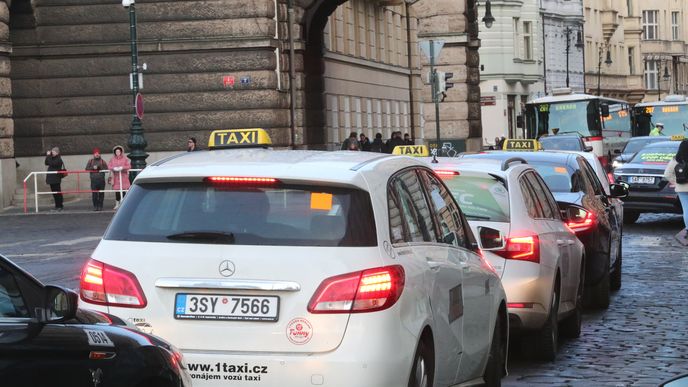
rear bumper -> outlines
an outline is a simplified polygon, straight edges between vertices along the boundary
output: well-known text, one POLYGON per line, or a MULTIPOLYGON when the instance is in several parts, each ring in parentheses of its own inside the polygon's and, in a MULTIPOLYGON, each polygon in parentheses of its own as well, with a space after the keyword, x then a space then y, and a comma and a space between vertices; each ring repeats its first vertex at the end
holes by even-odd
MULTIPOLYGON (((194 386, 266 386, 301 387, 322 385, 327 386, 361 386, 394 387, 407 385, 418 338, 403 329, 376 335, 376 329, 370 330, 363 326, 349 328, 340 346, 331 352, 321 353, 266 353, 221 351, 186 351, 182 349, 194 386)), ((231 349, 231 337, 227 342, 227 347, 231 349)))
POLYGON ((681 213, 682 209, 676 193, 672 190, 668 192, 665 191, 653 192, 633 191, 629 192, 629 196, 623 199, 625 211, 632 211, 644 213, 681 213))
POLYGON ((520 330, 537 330, 543 327, 549 314, 551 297, 554 280, 554 270, 535 263, 518 261, 507 261, 502 280, 508 302, 512 306, 508 308, 510 328, 511 331, 516 332, 520 330), (513 304, 527 304, 528 307, 514 307, 513 304))

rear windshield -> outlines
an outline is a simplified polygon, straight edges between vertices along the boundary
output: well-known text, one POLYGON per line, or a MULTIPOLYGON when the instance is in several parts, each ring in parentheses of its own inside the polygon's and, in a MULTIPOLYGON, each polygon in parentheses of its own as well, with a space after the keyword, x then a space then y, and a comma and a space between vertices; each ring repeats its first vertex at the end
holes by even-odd
POLYGON ((541 137, 539 140, 541 145, 544 150, 557 150, 578 151, 582 150, 581 143, 580 139, 568 137, 563 137, 557 138, 557 136, 548 136, 546 137, 541 137))
POLYGON ((641 140, 629 141, 623 151, 623 153, 636 153, 646 145, 651 143, 654 142, 662 141, 666 141, 666 139, 656 140, 648 139, 645 139, 641 140))
POLYGON ((537 162, 529 161, 530 165, 535 168, 537 172, 541 175, 546 184, 552 192, 572 192, 572 177, 575 171, 571 168, 558 164, 542 162, 537 162))
POLYGON ((668 164, 671 160, 677 153, 677 148, 661 147, 653 147, 644 149, 637 153, 632 160, 633 163, 637 163, 655 165, 659 165, 668 164))
POLYGON ((306 186, 255 187, 215 186, 202 183, 148 183, 134 185, 127 195, 123 206, 116 215, 104 238, 109 240, 192 243, 214 243, 244 245, 311 246, 377 246, 377 240, 372 208, 369 193, 360 190, 340 188, 306 186))
POLYGON ((486 177, 466 176, 460 175, 456 176, 443 177, 443 180, 458 203, 461 209, 468 220, 479 220, 499 222, 510 222, 509 200, 508 191, 500 181, 490 177, 486 177))

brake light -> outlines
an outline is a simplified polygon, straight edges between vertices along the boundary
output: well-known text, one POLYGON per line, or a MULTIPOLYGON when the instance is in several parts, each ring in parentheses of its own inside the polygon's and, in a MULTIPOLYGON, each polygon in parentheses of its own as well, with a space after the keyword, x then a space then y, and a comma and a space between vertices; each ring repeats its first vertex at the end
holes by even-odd
POLYGON ((80 294, 82 300, 89 303, 110 306, 114 306, 136 308, 143 308, 147 305, 147 301, 139 283, 137 279, 133 273, 111 266, 92 259, 87 262, 82 271, 80 283, 80 294))
POLYGON ((590 229, 596 225, 596 218, 593 212, 590 212, 583 209, 578 209, 578 213, 571 217, 566 224, 568 228, 575 232, 580 232, 585 231, 590 229))
POLYGON ((210 177, 206 177, 205 180, 207 182, 219 184, 249 185, 273 185, 279 182, 276 178, 256 177, 243 177, 221 176, 212 176, 210 177))
POLYGON ((461 174, 457 171, 445 170, 435 170, 435 173, 440 176, 457 176, 461 174))
POLYGON ((539 243, 539 239, 537 235, 529 235, 531 236, 511 237, 506 239, 506 243, 504 249, 492 251, 496 254, 506 259, 521 260, 528 261, 536 263, 540 263, 539 243))
POLYGON ((533 308, 534 303, 507 303, 507 307, 510 308, 519 308, 517 309, 526 308, 533 308))
POLYGON ((603 137, 601 136, 591 136, 589 137, 584 137, 583 140, 586 141, 603 141, 603 137))
POLYGON ((351 273, 328 278, 321 283, 308 304, 308 312, 313 313, 356 313, 380 311, 388 308, 395 304, 401 295, 404 287, 405 275, 403 268, 398 265, 384 267, 351 273))

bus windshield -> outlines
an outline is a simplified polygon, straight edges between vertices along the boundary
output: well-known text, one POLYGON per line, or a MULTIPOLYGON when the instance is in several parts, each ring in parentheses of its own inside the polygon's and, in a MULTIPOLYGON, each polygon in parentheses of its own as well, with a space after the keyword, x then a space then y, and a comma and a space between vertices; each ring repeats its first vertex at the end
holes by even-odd
POLYGON ((685 130, 688 125, 688 104, 682 104, 680 105, 670 105, 644 106, 635 108, 635 130, 634 135, 637 136, 649 135, 650 132, 657 123, 664 123, 664 128, 662 134, 667 136, 680 135, 688 136, 688 131, 685 130))
POLYGON ((575 133, 579 134, 584 137, 595 137, 602 136, 601 129, 601 123, 597 100, 586 100, 584 101, 565 101, 553 103, 530 104, 526 107, 528 134, 528 138, 538 138, 544 135, 575 133))

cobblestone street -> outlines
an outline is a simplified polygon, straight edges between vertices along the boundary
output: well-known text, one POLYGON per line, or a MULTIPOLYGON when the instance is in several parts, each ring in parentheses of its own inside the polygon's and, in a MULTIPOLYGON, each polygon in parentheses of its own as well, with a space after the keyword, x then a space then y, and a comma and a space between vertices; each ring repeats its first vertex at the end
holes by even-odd
MULTIPOLYGON (((688 308, 684 300, 688 290, 688 251, 674 240, 673 236, 681 227, 680 216, 658 215, 643 215, 637 224, 625 227, 623 249, 623 288, 614 294, 608 311, 585 314, 581 338, 562 342, 557 361, 553 363, 542 363, 524 358, 519 351, 513 348, 509 361, 510 375, 502 381, 505 386, 656 386, 661 382, 688 371, 688 308)), ((44 282, 76 287, 80 268, 97 244, 113 213, 76 212, 75 213, 0 216, 0 252, 28 270, 44 282)))

